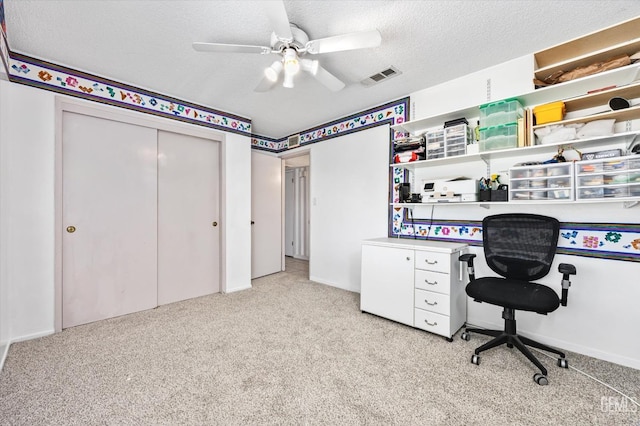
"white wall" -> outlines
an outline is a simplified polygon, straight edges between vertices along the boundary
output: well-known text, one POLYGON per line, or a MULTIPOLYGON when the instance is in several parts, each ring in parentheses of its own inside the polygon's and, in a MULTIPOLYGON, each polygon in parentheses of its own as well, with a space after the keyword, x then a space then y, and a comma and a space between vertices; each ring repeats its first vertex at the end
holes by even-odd
POLYGON ((353 291, 360 291, 361 240, 387 236, 389 156, 389 125, 378 127, 331 139, 312 145, 310 157, 310 194, 311 202, 310 223, 310 280, 353 291))
POLYGON ((6 281, 6 262, 5 257, 6 245, 3 236, 5 227, 3 218, 5 217, 4 211, 6 206, 3 187, 5 183, 4 173, 5 145, 6 137, 3 124, 4 120, 3 112, 8 106, 6 91, 7 90, 5 81, 1 79, 4 75, 3 72, 4 68, 0 67, 3 71, 0 71, 0 371, 1 370, 7 353, 9 341, 8 318, 8 296, 7 287, 2 284, 6 281))
MULTIPOLYGON (((414 120, 477 106, 492 101, 499 100, 530 92, 534 89, 532 77, 533 63, 533 55, 527 55, 450 81, 415 92, 410 94, 411 107, 410 112, 410 119, 414 120)), ((470 121, 469 125, 476 125, 470 121)))
MULTIPOLYGON (((0 126, 0 247, 1 251, 0 264, 0 325, 1 339, 8 341, 21 340, 52 333, 54 329, 54 177, 55 109, 55 93, 16 84, 0 81, 1 93, 0 126)), ((222 144, 222 194, 223 198, 222 237, 226 252, 222 261, 222 288, 228 292, 250 287, 250 163, 250 137, 224 132, 225 138, 222 144)))
POLYGON ((12 107, 2 109, 2 181, 1 194, 3 206, 0 222, 0 233, 4 249, 2 254, 3 268, 1 287, 7 296, 6 303, 8 307, 2 320, 7 322, 9 340, 26 339, 52 333, 54 328, 54 140, 54 94, 1 81, 3 103, 12 107))

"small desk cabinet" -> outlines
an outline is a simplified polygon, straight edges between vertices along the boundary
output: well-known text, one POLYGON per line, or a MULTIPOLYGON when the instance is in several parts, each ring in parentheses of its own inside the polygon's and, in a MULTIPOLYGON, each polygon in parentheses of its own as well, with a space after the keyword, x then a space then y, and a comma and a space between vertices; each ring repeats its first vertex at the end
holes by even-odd
POLYGON ((466 320, 466 296, 462 274, 462 267, 457 257, 466 251, 467 244, 445 242, 386 238, 364 240, 362 244, 361 285, 361 311, 370 313, 443 336, 449 339, 462 327, 466 320))

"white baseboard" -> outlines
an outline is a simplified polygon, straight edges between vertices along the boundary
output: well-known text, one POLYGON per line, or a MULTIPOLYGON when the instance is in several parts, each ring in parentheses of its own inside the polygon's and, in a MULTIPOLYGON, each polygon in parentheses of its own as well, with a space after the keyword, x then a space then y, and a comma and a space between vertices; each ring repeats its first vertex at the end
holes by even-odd
POLYGON ((337 288, 348 291, 353 292, 359 293, 359 289, 356 289, 343 286, 336 283, 331 282, 318 278, 319 277, 310 276, 309 279, 311 281, 322 284, 337 288))
MULTIPOLYGON (((640 370, 640 359, 636 359, 602 351, 593 348, 571 343, 544 335, 532 333, 526 331, 518 330, 518 334, 557 348, 577 353, 617 364, 628 367, 634 368, 640 370)), ((498 324, 481 321, 476 321, 472 324, 467 322, 468 327, 486 328, 499 330, 504 328, 504 323, 498 324)))
POLYGON ((3 342, 1 343, 0 344, 0 372, 1 372, 4 365, 5 360, 7 356, 10 344, 9 342, 3 342))
POLYGON ((247 290, 252 288, 252 285, 247 285, 249 286, 237 287, 225 290, 224 293, 229 294, 227 293, 232 293, 240 291, 247 290))

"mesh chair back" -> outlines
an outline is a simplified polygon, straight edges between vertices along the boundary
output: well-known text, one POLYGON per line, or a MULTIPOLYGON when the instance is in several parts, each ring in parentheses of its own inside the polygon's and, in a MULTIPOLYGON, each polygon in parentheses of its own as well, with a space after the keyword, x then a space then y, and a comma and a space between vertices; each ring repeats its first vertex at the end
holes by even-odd
POLYGON ((483 240, 485 257, 488 265, 494 272, 506 278, 527 281, 534 281, 548 274, 556 251, 559 232, 559 222, 554 218, 531 214, 500 214, 486 217, 483 221, 483 240))

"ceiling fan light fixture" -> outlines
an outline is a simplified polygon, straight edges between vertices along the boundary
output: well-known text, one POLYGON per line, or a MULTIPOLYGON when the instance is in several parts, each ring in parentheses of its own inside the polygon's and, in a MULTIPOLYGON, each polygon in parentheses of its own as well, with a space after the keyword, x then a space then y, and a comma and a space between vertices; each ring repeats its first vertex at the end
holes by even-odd
POLYGON ((293 88, 294 86, 293 80, 294 75, 289 73, 285 70, 284 77, 283 87, 288 88, 293 88))
POLYGON ((275 61, 271 66, 265 69, 264 73, 267 79, 272 82, 276 82, 277 81, 279 76, 283 69, 283 65, 281 61, 275 61))
POLYGON ((286 73, 292 76, 298 73, 300 69, 300 62, 299 62, 296 50, 292 48, 286 48, 284 51, 283 61, 284 63, 284 69, 286 73))
POLYGON ((319 63, 317 60, 303 59, 299 62, 301 62, 301 66, 303 70, 315 76, 316 75, 318 71, 319 63))

